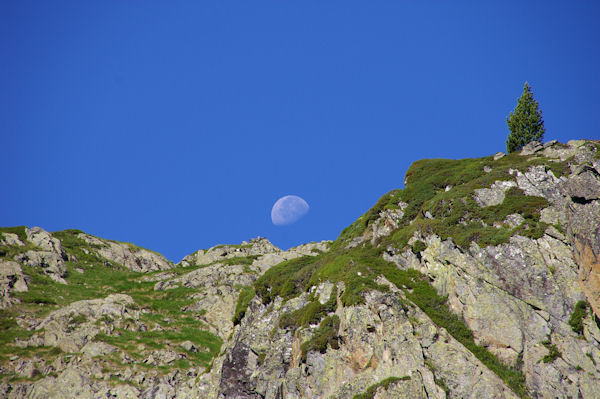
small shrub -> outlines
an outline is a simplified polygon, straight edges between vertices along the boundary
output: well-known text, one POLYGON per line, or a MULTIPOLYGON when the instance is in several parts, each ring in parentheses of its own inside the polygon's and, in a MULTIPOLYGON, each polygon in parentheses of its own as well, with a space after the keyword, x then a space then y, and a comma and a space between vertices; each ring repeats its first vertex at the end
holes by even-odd
POLYGON ((74 316, 70 319, 69 320, 67 326, 67 332, 71 332, 75 330, 80 324, 84 323, 88 320, 87 316, 83 315, 84 314, 81 314, 74 316))
POLYGON ((114 321, 112 317, 110 315, 106 314, 104 314, 99 320, 99 322, 106 324, 110 324, 114 321))
POLYGON ((426 245, 423 241, 419 240, 416 240, 412 247, 412 252, 420 258, 420 253, 426 249, 426 245))
POLYGON ((28 297, 24 297, 23 302, 28 303, 42 304, 49 305, 54 305, 58 304, 52 299, 47 298, 39 296, 32 296, 28 297))
POLYGON ((81 324, 87 321, 88 320, 87 316, 83 314, 80 314, 75 316, 70 319, 69 324, 73 324, 76 325, 81 324))
POLYGON ((238 325, 241 321, 245 315, 248 306, 250 302, 255 296, 255 292, 254 287, 250 286, 245 286, 241 288, 236 306, 235 313, 232 321, 234 325, 238 325))
POLYGON ((262 351, 258 354, 257 362, 259 366, 263 364, 266 357, 266 352, 262 351))
POLYGON ((0 320, 0 331, 4 331, 9 330, 9 329, 18 327, 17 322, 12 318, 5 318, 1 319, 0 320))
POLYGON ((48 352, 49 355, 53 356, 57 356, 62 354, 63 353, 61 349, 58 347, 52 347, 48 352))
POLYGON ((542 342, 542 344, 547 348, 549 352, 541 359, 545 363, 549 363, 554 362, 557 358, 562 356, 561 352, 557 349, 556 345, 551 343, 552 342, 548 339, 542 342))
POLYGON ((583 334, 583 320, 587 314, 588 310, 588 305, 587 301, 578 301, 575 306, 574 310, 568 322, 571 327, 573 331, 579 334, 583 334))
POLYGON ((329 345, 334 349, 339 349, 339 338, 337 334, 338 330, 339 330, 340 320, 336 314, 331 316, 327 316, 320 324, 318 328, 315 332, 312 338, 301 345, 302 357, 302 361, 306 361, 307 354, 311 351, 318 351, 321 353, 325 353, 329 345))
POLYGON ((321 321, 321 319, 329 313, 335 311, 337 307, 337 288, 333 288, 328 300, 325 304, 321 304, 316 298, 305 306, 291 313, 287 313, 282 315, 279 321, 279 326, 284 329, 291 328, 294 330, 300 327, 306 327, 312 324, 315 324, 321 321))
POLYGON ((269 304, 272 300, 278 296, 287 299, 298 295, 304 291, 307 282, 311 275, 311 271, 320 260, 322 256, 320 255, 315 257, 306 256, 297 258, 282 262, 270 268, 260 277, 254 283, 256 294, 262 298, 263 304, 269 304))

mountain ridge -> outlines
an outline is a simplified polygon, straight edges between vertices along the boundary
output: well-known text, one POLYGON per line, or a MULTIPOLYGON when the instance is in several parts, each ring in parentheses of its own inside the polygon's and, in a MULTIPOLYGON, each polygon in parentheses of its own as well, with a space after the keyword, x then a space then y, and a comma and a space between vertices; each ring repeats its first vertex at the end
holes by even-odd
POLYGON ((0 308, 3 348, 0 354, 1 392, 7 397, 91 397, 310 398, 600 397, 600 331, 597 318, 600 302, 600 141, 574 140, 567 143, 531 143, 517 153, 462 160, 419 160, 406 173, 405 188, 384 194, 374 206, 343 231, 336 241, 305 244, 283 252, 261 237, 236 245, 220 245, 194 252, 175 265, 157 253, 128 244, 101 239, 76 230, 49 233, 40 228, 0 228, 0 308))

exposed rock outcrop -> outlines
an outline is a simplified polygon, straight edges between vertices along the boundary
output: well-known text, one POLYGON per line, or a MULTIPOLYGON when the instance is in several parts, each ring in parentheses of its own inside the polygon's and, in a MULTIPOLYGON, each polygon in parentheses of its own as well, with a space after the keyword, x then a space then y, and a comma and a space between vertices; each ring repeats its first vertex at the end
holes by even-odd
POLYGON ((62 248, 60 241, 52 236, 40 227, 26 228, 27 239, 30 244, 34 248, 18 255, 15 259, 26 266, 42 269, 45 274, 53 280, 66 285, 64 278, 67 272, 67 268, 65 263, 66 255, 62 248))
POLYGON ((139 320, 139 312, 131 309, 134 304, 133 298, 124 294, 113 294, 103 299, 98 299, 78 301, 52 312, 39 323, 35 329, 39 332, 27 341, 18 343, 21 347, 34 346, 54 346, 59 348, 64 352, 77 353, 101 331, 108 331, 98 321, 103 318, 108 318, 116 323, 108 326, 109 329, 117 327, 126 319, 139 320))
POLYGON ((260 237, 238 245, 221 245, 192 253, 176 265, 156 253, 129 244, 102 239, 74 230, 49 233, 40 228, 13 227, 0 230, 0 340, 0 398, 136 398, 289 399, 312 398, 352 399, 358 394, 371 398, 600 398, 600 252, 600 142, 579 140, 566 143, 530 143, 520 152, 466 160, 425 160, 414 163, 407 173, 405 190, 390 191, 333 242, 308 243, 285 251, 260 237))
POLYGON ((238 246, 221 246, 209 249, 204 253, 199 251, 183 259, 181 264, 189 267, 190 262, 204 264, 210 261, 210 265, 195 270, 178 277, 163 280, 156 283, 154 290, 166 290, 178 287, 201 288, 200 292, 193 295, 194 303, 188 306, 183 310, 202 313, 201 319, 210 326, 210 331, 224 339, 230 336, 233 328, 232 320, 241 287, 251 286, 258 276, 270 267, 287 260, 302 256, 312 256, 328 250, 327 242, 305 244, 283 251, 273 245, 266 238, 257 238, 238 246))
POLYGON ((219 245, 206 250, 199 250, 183 258, 179 265, 183 266, 198 265, 198 266, 209 265, 221 261, 234 258, 251 257, 260 257, 257 263, 263 270, 271 266, 284 260, 299 256, 309 255, 313 255, 319 252, 327 251, 329 242, 325 241, 317 243, 309 243, 294 247, 286 251, 281 250, 275 246, 267 239, 263 237, 259 237, 250 240, 239 245, 219 245))
POLYGON ((25 245, 19 238, 17 234, 5 232, 0 234, 0 246, 21 246, 25 245))
POLYGON ((279 398, 351 398, 375 383, 389 377, 404 377, 403 397, 444 398, 445 394, 440 381, 452 388, 457 397, 472 398, 491 397, 516 398, 497 376, 480 363, 473 355, 443 330, 439 328, 418 308, 404 305, 402 298, 396 295, 373 292, 367 295, 365 305, 338 308, 336 312, 340 319, 338 334, 340 343, 339 348, 328 350, 324 353, 309 352, 305 361, 301 361, 300 344, 314 333, 315 327, 296 335, 277 328, 277 323, 282 314, 298 309, 306 304, 306 295, 288 303, 277 301, 271 309, 256 301, 252 302, 249 312, 227 348, 224 356, 215 360, 216 378, 207 384, 208 398, 251 397, 270 399, 279 398))
POLYGON ((23 273, 21 267, 17 262, 11 261, 0 260, 0 309, 4 309, 18 302, 18 300, 11 297, 11 292, 24 292, 28 290, 28 287, 26 281, 26 277, 23 273))
POLYGON ((219 245, 206 250, 199 250, 183 258, 180 264, 184 266, 195 265, 208 265, 223 260, 238 257, 243 257, 261 255, 281 252, 281 250, 270 243, 268 239, 259 237, 251 240, 248 242, 244 242, 240 245, 219 245))
POLYGON ((173 263, 167 260, 161 255, 151 251, 130 244, 100 239, 96 237, 82 233, 77 236, 92 246, 98 255, 108 260, 121 265, 133 271, 140 272, 146 272, 162 270, 167 270, 173 267, 173 263))

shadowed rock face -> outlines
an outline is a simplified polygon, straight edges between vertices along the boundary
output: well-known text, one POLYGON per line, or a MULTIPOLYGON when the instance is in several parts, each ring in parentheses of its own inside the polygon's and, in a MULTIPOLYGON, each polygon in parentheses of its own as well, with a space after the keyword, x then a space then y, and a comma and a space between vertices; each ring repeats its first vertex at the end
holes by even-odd
POLYGON ((251 370, 248 366, 248 360, 250 351, 248 347, 242 343, 238 343, 234 347, 228 354, 223 363, 222 372, 219 389, 222 395, 228 398, 245 399, 252 399, 265 398, 254 390, 250 381, 250 374, 251 370))
MULTIPOLYGON (((415 212, 411 198, 401 198, 375 207, 351 226, 355 232, 335 243, 309 243, 283 252, 264 238, 193 252, 176 265, 152 251, 74 231, 50 233, 40 228, 0 229, 0 339, 5 348, 0 354, 0 398, 142 398, 275 399, 325 398, 352 399, 363 392, 367 398, 600 398, 600 329, 594 317, 600 308, 600 141, 530 144, 519 154, 483 158, 475 164, 481 175, 457 167, 449 172, 483 178, 465 190, 466 180, 436 181, 430 197, 415 212), (384 273, 370 275, 380 264, 359 258, 359 253, 379 247, 378 258, 396 272, 416 273, 438 297, 429 294, 430 306, 448 313, 431 313, 416 291, 384 273), (452 214, 455 205, 466 212, 454 221, 460 229, 481 228, 467 243, 439 233, 435 224, 452 214), (543 205, 539 208, 502 210, 510 200, 543 205), (508 235, 492 244, 478 241, 478 234, 504 232, 508 235), (276 270, 268 290, 260 285, 263 278, 276 270), (509 378, 501 374, 511 366, 520 371, 509 378), (498 218, 482 216, 487 209, 502 213, 498 218), (359 290, 359 300, 349 301, 349 293, 359 290), (457 319, 467 330, 452 330, 457 319), (590 305, 577 315, 582 300, 590 305), (407 239, 398 233, 412 228, 407 239), (481 210, 476 221, 469 218, 481 210), (456 331, 469 335, 466 341, 456 331)), ((410 178, 406 184, 419 184, 410 178)))
MULTIPOLYGON (((583 204, 575 203, 568 208, 570 212, 570 220, 569 227, 570 237, 576 262, 579 266, 579 274, 581 286, 596 314, 600 314, 600 200, 594 200, 583 204)), ((588 194, 578 192, 571 188, 571 192, 578 193, 582 195, 579 199, 588 194)), ((600 197, 600 188, 595 194, 600 197)))

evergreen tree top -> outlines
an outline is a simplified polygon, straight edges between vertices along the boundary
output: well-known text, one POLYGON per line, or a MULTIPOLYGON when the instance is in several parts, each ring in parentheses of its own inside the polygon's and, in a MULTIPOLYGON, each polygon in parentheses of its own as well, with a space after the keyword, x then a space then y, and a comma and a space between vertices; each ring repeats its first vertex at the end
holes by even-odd
POLYGON ((507 122, 510 132, 507 141, 507 152, 512 152, 517 151, 527 144, 532 141, 542 141, 545 130, 541 110, 539 110, 539 104, 534 98, 530 85, 526 81, 523 88, 523 92, 521 96, 518 100, 516 108, 511 112, 507 118, 507 122))

